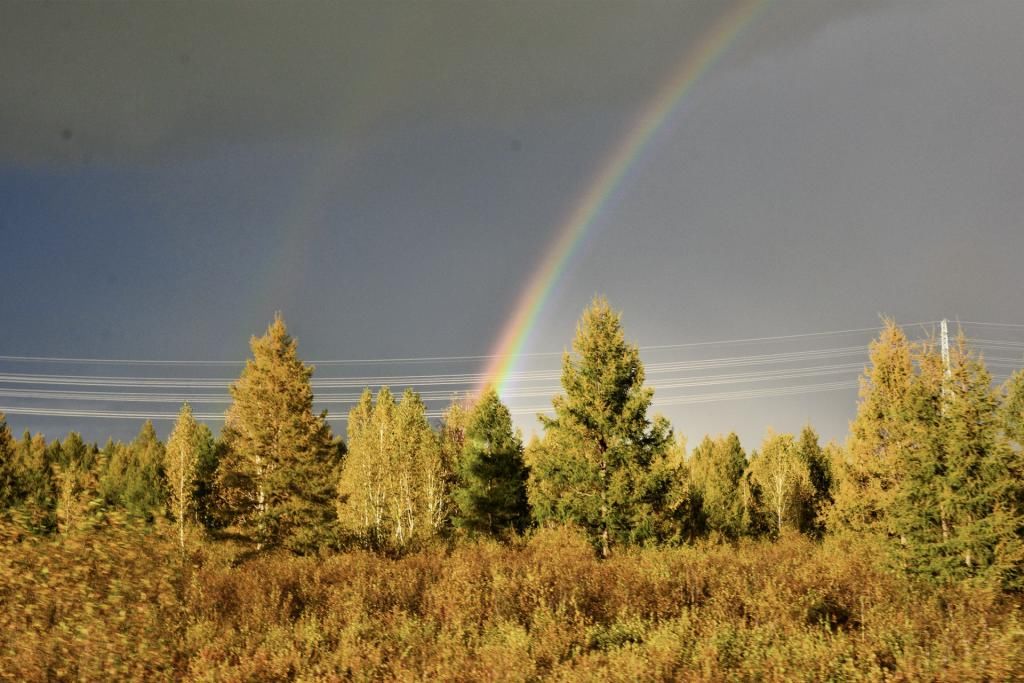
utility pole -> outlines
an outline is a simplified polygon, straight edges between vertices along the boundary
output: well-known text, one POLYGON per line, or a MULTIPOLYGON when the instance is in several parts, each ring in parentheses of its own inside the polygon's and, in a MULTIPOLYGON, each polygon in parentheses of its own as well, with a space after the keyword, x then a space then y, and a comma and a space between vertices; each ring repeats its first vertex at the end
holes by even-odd
POLYGON ((950 363, 948 329, 948 323, 947 319, 941 319, 941 348, 942 358, 945 370, 945 374, 947 378, 951 375, 950 363))
POLYGON ((946 381, 943 382, 942 391, 942 400, 941 411, 945 415, 946 405, 950 396, 950 392, 948 379, 951 375, 949 350, 948 327, 948 322, 945 318, 941 320, 940 328, 942 361, 944 366, 944 374, 946 381))

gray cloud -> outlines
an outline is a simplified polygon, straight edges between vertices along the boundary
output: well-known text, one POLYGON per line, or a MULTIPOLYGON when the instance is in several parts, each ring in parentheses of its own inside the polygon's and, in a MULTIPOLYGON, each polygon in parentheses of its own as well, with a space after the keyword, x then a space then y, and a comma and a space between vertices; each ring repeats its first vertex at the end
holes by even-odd
MULTIPOLYGON (((343 146, 399 120, 440 118, 514 129, 523 118, 548 110, 632 102, 650 95, 694 39, 702 34, 731 5, 717 0, 658 3, 608 2, 560 2, 130 3, 126 2, 4 3, 0 15, 0 164, 37 164, 153 162, 170 157, 201 155, 214 145, 311 138, 343 146)), ((803 38, 839 15, 868 8, 868 2, 804 2, 781 23, 771 2, 743 51, 730 56, 734 62, 803 38)))

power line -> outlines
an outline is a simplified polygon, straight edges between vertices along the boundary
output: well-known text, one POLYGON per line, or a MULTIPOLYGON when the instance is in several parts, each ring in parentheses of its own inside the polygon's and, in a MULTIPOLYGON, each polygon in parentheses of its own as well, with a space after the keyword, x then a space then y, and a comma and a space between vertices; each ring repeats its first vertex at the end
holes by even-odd
MULTIPOLYGON (((195 388, 226 388, 235 380, 194 377, 144 377, 93 375, 19 373, 0 373, 0 383, 17 384, 66 385, 106 387, 195 388)), ((660 374, 690 370, 769 364, 789 363, 847 355, 860 355, 864 353, 862 345, 827 349, 727 357, 686 361, 676 361, 645 364, 647 374, 660 374)), ((484 373, 453 373, 410 375, 313 378, 311 382, 314 388, 345 388, 387 385, 409 385, 424 386, 460 384, 472 385, 486 378, 484 373)), ((550 370, 510 372, 509 382, 555 380, 560 378, 561 370, 550 370)))
MULTIPOLYGON (((209 394, 177 394, 134 392, 107 392, 35 389, 12 389, 0 388, 0 397, 36 400, 58 400, 100 402, 118 402, 220 404, 230 403, 231 399, 227 393, 209 394)), ((780 380, 844 373, 861 370, 863 366, 860 362, 803 368, 720 374, 680 379, 674 378, 646 383, 657 391, 673 389, 780 380)), ((550 396, 561 390, 561 386, 556 384, 506 390, 504 398, 526 398, 550 396)), ((357 403, 362 392, 337 394, 319 394, 316 398, 317 403, 357 403)), ((426 401, 449 400, 463 392, 448 390, 419 391, 420 398, 426 401)))
POLYGON ((1024 324, 1012 323, 979 322, 977 321, 956 321, 960 325, 969 325, 986 326, 1012 328, 1024 329, 1024 324))
MULTIPOLYGON (((78 357, 0 355, 0 361, 21 362, 84 364, 177 366, 237 366, 245 364, 245 360, 184 360, 162 359, 113 359, 78 357)), ((781 335, 640 346, 640 350, 662 350, 708 346, 718 346, 779 341, 879 331, 884 328, 876 326, 851 329, 781 335)), ((365 358, 361 359, 330 359, 305 361, 310 364, 317 365, 375 364, 398 363, 444 362, 483 360, 508 357, 513 354, 482 354, 476 355, 365 358)), ((518 357, 562 356, 562 350, 514 354, 518 357)), ((927 321, 905 325, 911 327, 933 324, 938 321, 927 321)))
MULTIPOLYGON (((104 387, 115 388, 194 389, 226 390, 234 380, 225 378, 219 379, 195 377, 146 377, 19 373, 0 373, 0 384, 104 387)), ((647 375, 656 375, 723 368, 794 363, 865 354, 865 349, 859 346, 807 351, 727 357, 709 359, 646 364, 645 368, 647 375)), ((466 386, 475 384, 485 377, 480 373, 390 376, 332 377, 311 379, 311 385, 317 389, 358 388, 381 386, 466 386)), ((560 370, 512 372, 507 381, 511 384, 529 382, 558 380, 562 374, 560 370)), ((985 361, 992 366, 1019 365, 1020 361, 1012 358, 993 357, 985 361)))
MULTIPOLYGON (((0 406, 0 413, 31 416, 89 418, 102 419, 165 420, 173 421, 178 418, 178 413, 139 411, 123 411, 80 409, 40 408, 20 406, 0 406)), ((738 392, 726 392, 719 394, 705 394, 687 397, 677 397, 653 401, 654 408, 660 405, 679 405, 727 400, 788 395, 855 388, 857 384, 849 382, 800 386, 738 392)), ((524 407, 519 407, 509 410, 514 415, 527 415, 533 413, 551 412, 551 405, 524 407)), ((194 417, 199 420, 208 421, 222 421, 224 417, 223 413, 195 413, 194 417)), ((347 413, 328 413, 328 419, 342 421, 347 421, 347 413)), ((438 410, 430 410, 425 412, 428 418, 436 419, 442 416, 444 411, 438 410)))
MULTIPOLYGON (((853 389, 858 383, 852 380, 744 389, 696 394, 671 394, 674 390, 815 378, 863 370, 864 362, 844 362, 798 367, 763 368, 772 365, 788 365, 866 355, 866 345, 839 347, 648 363, 644 366, 652 380, 646 384, 657 391, 653 406, 674 406, 786 396, 853 389), (745 367, 758 369, 697 376, 686 374, 745 367)), ((234 379, 203 377, 143 377, 104 375, 0 373, 0 397, 12 399, 147 404, 188 402, 198 404, 226 405, 231 399, 226 393, 161 392, 167 389, 225 391, 234 379), (75 389, 3 388, 3 384, 25 387, 53 386, 117 389, 139 389, 143 391, 80 391, 75 389)), ((311 381, 317 390, 409 385, 416 387, 451 387, 419 391, 424 401, 450 400, 468 395, 466 390, 453 387, 475 385, 484 377, 480 372, 318 378, 311 381)), ((0 408, 7 414, 73 418, 174 420, 178 414, 158 411, 16 406, 0 408)), ((551 381, 560 379, 560 370, 523 370, 511 374, 503 397, 515 400, 550 397, 562 389, 551 381)), ((641 347, 650 350, 790 340, 875 331, 877 327, 823 332, 641 347)), ((71 359, 0 355, 0 360, 69 362, 150 365, 239 365, 232 361, 125 361, 109 359, 71 359)), ((485 359, 495 356, 446 356, 436 357, 342 360, 336 363, 414 362, 485 359)), ((1024 349, 1024 342, 983 338, 967 338, 973 345, 1010 352, 1024 349)), ((318 393, 316 404, 355 404, 361 392, 338 393, 318 393)), ((997 357, 985 360, 989 367, 1018 369, 1021 360, 997 357)), ((515 416, 552 410, 549 404, 529 407, 512 406, 515 416)), ((223 413, 207 412, 196 414, 197 420, 222 421, 223 413)), ((962 322, 963 325, 987 325, 1022 329, 1024 325, 962 322)), ((346 413, 329 414, 330 419, 346 421, 346 413)), ((440 418, 442 410, 427 410, 427 417, 440 418)), ((553 353, 522 354, 529 357, 560 355, 553 353)))

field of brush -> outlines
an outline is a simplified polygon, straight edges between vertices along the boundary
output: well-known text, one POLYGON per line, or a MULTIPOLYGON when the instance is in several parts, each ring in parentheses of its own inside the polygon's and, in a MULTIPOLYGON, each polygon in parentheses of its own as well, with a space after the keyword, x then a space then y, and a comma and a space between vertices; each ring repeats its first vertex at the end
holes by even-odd
POLYGON ((44 540, 5 535, 0 561, 0 657, 4 678, 11 680, 116 679, 252 681, 275 680, 807 680, 1007 680, 1024 678, 1024 631, 1019 600, 981 587, 930 588, 883 569, 885 558, 865 542, 831 539, 822 544, 799 537, 743 544, 630 550, 599 561, 584 538, 567 529, 541 530, 515 543, 465 542, 425 549, 393 559, 361 550, 306 558, 274 553, 256 555, 226 541, 199 542, 183 557, 166 529, 115 526, 102 531, 44 540))

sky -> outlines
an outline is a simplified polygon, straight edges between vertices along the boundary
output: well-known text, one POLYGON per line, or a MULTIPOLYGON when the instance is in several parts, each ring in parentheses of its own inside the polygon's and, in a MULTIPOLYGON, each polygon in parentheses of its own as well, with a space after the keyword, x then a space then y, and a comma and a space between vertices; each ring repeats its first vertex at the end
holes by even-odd
POLYGON ((81 411, 173 415, 179 398, 205 399, 196 412, 222 415, 224 388, 248 353, 248 342, 281 310, 303 358, 317 362, 317 395, 342 434, 348 398, 364 383, 414 384, 439 411, 452 391, 471 391, 451 376, 484 372, 524 292, 576 207, 661 93, 732 11, 750 11, 626 163, 536 310, 504 395, 526 436, 538 428, 535 414, 557 389, 559 353, 569 346, 580 313, 597 293, 622 312, 626 337, 641 347, 658 408, 692 444, 704 435, 736 430, 753 447, 769 427, 792 432, 811 422, 826 439, 842 439, 856 410, 856 378, 881 315, 892 316, 916 336, 932 332, 937 319, 959 320, 1000 377, 1024 363, 1023 302, 1020 298, 1024 199, 1024 4, 1015 0, 832 1, 815 0, 396 2, 258 3, 4 2, 0 13, 0 357, 0 399, 13 430, 129 439, 142 419, 83 416, 81 411), (25 361, 10 356, 180 361, 174 365, 25 361), (395 358, 418 360, 353 364, 328 361, 395 358))

